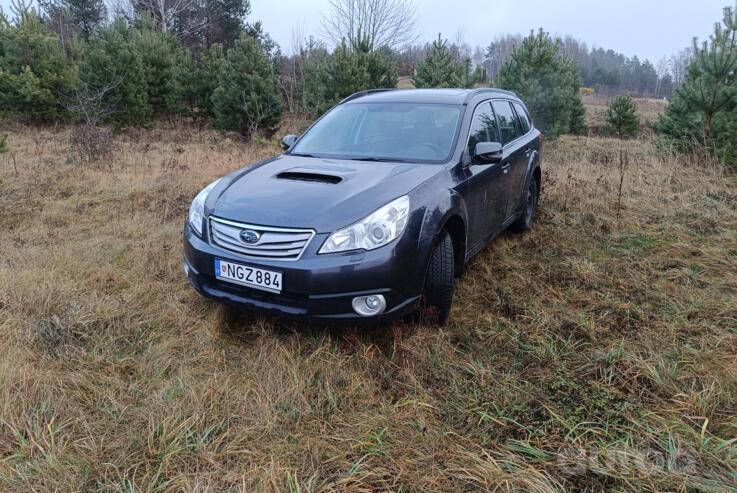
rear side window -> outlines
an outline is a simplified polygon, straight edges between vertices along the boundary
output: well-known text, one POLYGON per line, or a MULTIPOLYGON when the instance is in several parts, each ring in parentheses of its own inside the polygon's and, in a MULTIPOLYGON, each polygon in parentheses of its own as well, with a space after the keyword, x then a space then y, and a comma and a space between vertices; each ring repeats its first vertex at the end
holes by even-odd
POLYGON ((483 142, 499 142, 499 135, 496 121, 489 103, 483 103, 476 108, 470 130, 467 149, 468 149, 468 154, 472 156, 474 152, 476 144, 483 142))
POLYGON ((520 104, 515 102, 513 104, 519 119, 523 133, 527 133, 532 127, 529 116, 527 112, 524 107, 520 104))
POLYGON ((503 144, 509 143, 519 137, 522 133, 519 122, 509 102, 507 101, 494 101, 493 106, 501 133, 503 144))

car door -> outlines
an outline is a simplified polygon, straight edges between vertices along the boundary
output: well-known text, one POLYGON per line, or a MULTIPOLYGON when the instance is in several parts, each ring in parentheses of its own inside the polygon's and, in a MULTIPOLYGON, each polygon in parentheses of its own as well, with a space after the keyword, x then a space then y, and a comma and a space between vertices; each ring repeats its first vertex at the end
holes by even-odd
POLYGON ((470 250, 476 250, 485 244, 492 235, 498 233, 507 210, 505 184, 503 180, 504 175, 500 163, 492 164, 474 161, 473 155, 476 144, 480 142, 499 142, 499 134, 494 113, 490 103, 486 101, 476 106, 469 131, 464 159, 464 170, 467 182, 467 193, 466 202, 468 210, 469 236, 470 250))
POLYGON ((520 191, 518 184, 519 177, 526 173, 528 151, 519 120, 509 100, 494 100, 492 104, 497 120, 497 124, 499 128, 504 149, 504 158, 501 164, 502 180, 505 186, 503 193, 505 198, 504 209, 502 216, 502 223, 514 213, 519 205, 520 191))
POLYGON ((532 132, 533 128, 529 114, 524 106, 518 102, 514 101, 512 105, 518 118, 522 134, 521 138, 525 152, 524 155, 523 166, 519 166, 510 172, 510 180, 512 188, 512 193, 510 197, 508 215, 511 215, 520 210, 522 198, 530 160, 537 148, 535 142, 535 138, 532 132))

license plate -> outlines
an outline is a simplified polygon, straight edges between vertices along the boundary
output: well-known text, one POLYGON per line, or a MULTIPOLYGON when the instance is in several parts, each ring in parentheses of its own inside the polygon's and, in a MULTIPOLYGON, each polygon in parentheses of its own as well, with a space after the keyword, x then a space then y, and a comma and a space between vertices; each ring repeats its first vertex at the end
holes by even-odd
POLYGON ((218 259, 215 259, 215 275, 217 279, 258 289, 275 293, 280 293, 282 286, 282 273, 262 269, 233 263, 218 259))

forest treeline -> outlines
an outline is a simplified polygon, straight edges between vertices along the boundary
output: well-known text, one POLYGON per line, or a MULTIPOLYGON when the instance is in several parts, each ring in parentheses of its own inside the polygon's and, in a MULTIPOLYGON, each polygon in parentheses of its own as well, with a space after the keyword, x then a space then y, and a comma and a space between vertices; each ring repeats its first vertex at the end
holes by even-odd
MULTIPOLYGON (((670 98, 674 90, 682 81, 686 66, 690 60, 692 51, 689 47, 669 57, 665 57, 655 64, 647 59, 642 60, 636 55, 629 57, 613 50, 599 47, 590 48, 585 42, 567 36, 559 39, 559 49, 562 55, 571 60, 579 70, 583 86, 587 87, 604 96, 627 93, 637 97, 660 98, 670 98)), ((493 81, 516 47, 521 46, 524 35, 505 34, 497 36, 485 47, 478 46, 472 47, 463 41, 460 35, 450 44, 451 50, 458 59, 468 59, 474 67, 480 67, 483 82, 493 81)), ((401 75, 410 75, 432 46, 428 43, 409 47, 399 52, 397 58, 401 75)))
MULTIPOLYGON (((155 115, 176 114, 210 118, 215 127, 245 131, 271 126, 283 109, 310 114, 320 113, 352 91, 370 87, 394 87, 399 76, 416 76, 418 68, 427 72, 427 59, 437 41, 425 44, 410 43, 414 38, 410 28, 416 20, 407 1, 380 2, 393 17, 387 21, 406 24, 404 32, 395 31, 385 39, 373 40, 370 29, 341 32, 340 11, 329 12, 337 48, 331 49, 326 38, 296 39, 290 54, 285 54, 258 22, 249 22, 250 0, 130 0, 110 12, 102 0, 40 0, 38 5, 19 0, 0 19, 0 108, 39 121, 50 121, 83 111, 80 106, 97 102, 101 120, 120 125, 147 125, 155 115), (235 103, 227 88, 237 83, 241 94, 259 89, 260 96, 252 100, 243 119, 227 114, 235 103), (240 69, 254 74, 235 80, 240 69)), ((635 95, 670 96, 674 82, 669 73, 658 74, 652 63, 598 48, 589 51, 585 43, 567 37, 558 41, 558 50, 578 67, 582 85, 607 93, 627 91, 635 95)), ((460 72, 455 85, 469 86, 493 82, 516 47, 522 44, 522 36, 502 35, 493 40, 487 47, 473 49, 461 40, 439 40, 447 51, 447 60, 434 60, 444 65, 440 69, 460 72)))
POLYGON ((674 98, 663 118, 654 127, 661 135, 678 141, 676 147, 685 150, 702 149, 730 162, 736 155, 733 134, 737 101, 734 9, 728 8, 710 40, 693 46, 654 66, 650 61, 587 45, 570 37, 554 38, 541 29, 526 36, 500 35, 485 47, 470 48, 459 35, 455 41, 439 37, 430 43, 416 44, 418 18, 412 0, 330 0, 319 37, 297 37, 286 55, 259 22, 250 22, 250 0, 121 0, 111 13, 102 0, 39 0, 39 5, 13 0, 11 12, 0 13, 0 113, 31 122, 81 121, 91 128, 147 126, 157 118, 188 118, 210 123, 214 128, 249 134, 274 131, 285 111, 316 117, 346 96, 363 89, 396 87, 401 75, 410 78, 416 87, 472 87, 493 85, 518 92, 528 104, 538 126, 551 138, 565 132, 585 132, 581 94, 586 91, 611 96, 624 93, 643 97, 674 98))

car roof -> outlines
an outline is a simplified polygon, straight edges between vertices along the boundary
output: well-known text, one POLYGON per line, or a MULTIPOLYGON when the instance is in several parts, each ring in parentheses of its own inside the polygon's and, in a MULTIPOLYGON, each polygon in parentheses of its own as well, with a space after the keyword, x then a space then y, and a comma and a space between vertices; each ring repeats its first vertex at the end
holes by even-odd
POLYGON ((499 96, 519 100, 514 92, 492 88, 462 89, 450 88, 448 89, 377 89, 358 92, 344 99, 341 104, 356 102, 368 103, 402 102, 448 104, 466 104, 477 95, 499 96))

